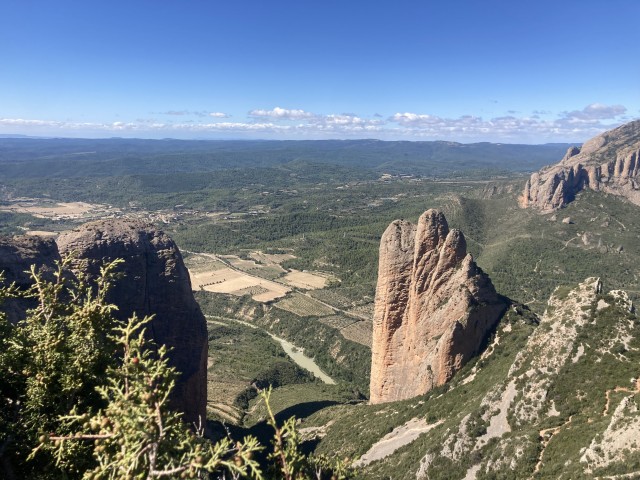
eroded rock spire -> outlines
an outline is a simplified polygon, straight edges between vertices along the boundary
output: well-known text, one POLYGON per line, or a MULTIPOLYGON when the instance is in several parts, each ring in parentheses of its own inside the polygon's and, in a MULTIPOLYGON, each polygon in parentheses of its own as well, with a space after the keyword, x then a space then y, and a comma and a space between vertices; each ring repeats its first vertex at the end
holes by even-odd
POLYGON ((422 394, 447 381, 473 356, 477 354, 487 335, 495 325, 506 307, 506 301, 497 294, 490 280, 475 263, 466 250, 466 242, 463 233, 456 229, 450 230, 443 214, 435 210, 428 210, 420 218, 417 226, 402 220, 392 222, 381 238, 379 268, 374 315, 370 393, 371 404, 407 399, 422 394))

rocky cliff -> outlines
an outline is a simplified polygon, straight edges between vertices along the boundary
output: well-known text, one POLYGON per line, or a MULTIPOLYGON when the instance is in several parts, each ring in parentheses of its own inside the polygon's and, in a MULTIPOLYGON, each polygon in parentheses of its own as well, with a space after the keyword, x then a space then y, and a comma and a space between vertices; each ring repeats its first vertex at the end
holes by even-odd
MULTIPOLYGON (((55 262, 61 258, 54 240, 31 236, 18 236, 16 237, 0 237, 0 272, 4 273, 5 284, 15 283, 20 289, 26 290, 31 284, 30 268, 33 265, 44 274, 46 279, 52 279, 52 273, 55 267, 55 262)), ((29 302, 23 299, 19 301, 14 299, 8 299, 2 308, 7 314, 9 321, 16 322, 25 317, 25 310, 31 306, 29 302)))
MULTIPOLYGON (((516 478, 558 478, 561 471, 566 478, 639 478, 638 464, 630 459, 637 458, 640 451, 637 441, 640 424, 640 410, 636 404, 640 388, 635 360, 638 351, 637 322, 633 305, 625 292, 616 290, 605 293, 599 278, 592 277, 573 287, 559 286, 550 298, 544 315, 523 346, 516 351, 513 361, 503 381, 495 379, 481 399, 478 414, 485 428, 471 436, 474 413, 464 417, 458 427, 446 432, 439 455, 445 456, 455 463, 464 461, 483 448, 487 455, 476 455, 463 478, 476 479, 483 470, 486 476, 500 476, 499 472, 507 471, 516 478)), ((505 322, 483 360, 461 383, 469 389, 493 354, 495 362, 500 345, 513 340, 513 330, 518 324, 505 322)), ((426 467, 418 478, 433 478, 426 467)))
POLYGON ((197 422, 199 417, 206 418, 206 368, 208 343, 205 319, 193 296, 189 276, 177 246, 166 234, 143 222, 128 220, 105 220, 87 224, 73 231, 61 235, 57 241, 61 254, 73 254, 75 259, 73 263, 76 276, 95 277, 104 261, 120 258, 126 260, 120 267, 125 277, 118 281, 111 292, 109 300, 118 306, 117 316, 124 319, 135 313, 139 316, 155 315, 148 328, 150 336, 157 344, 164 344, 171 348, 170 362, 180 373, 173 397, 174 407, 184 412, 185 421, 197 422))
MULTIPOLYGON (((501 319, 489 344, 475 362, 459 371, 443 389, 413 400, 334 411, 330 422, 323 426, 324 432, 316 452, 325 453, 340 449, 341 454, 357 457, 361 477, 369 479, 392 478, 438 479, 533 478, 547 479, 568 478, 633 479, 640 478, 640 328, 640 320, 629 295, 620 290, 606 291, 598 278, 591 277, 578 284, 560 286, 553 292, 540 319, 522 305, 512 304, 501 319)), ((398 380, 410 381, 416 372, 408 368, 398 380)))
POLYGON ((640 120, 636 120, 604 133, 586 142, 581 148, 571 147, 560 163, 544 168, 530 177, 519 200, 522 208, 532 207, 544 212, 553 211, 572 201, 577 193, 586 188, 624 197, 635 204, 640 205, 640 120))
MULTIPOLYGON (((120 258, 126 260, 121 266, 122 278, 114 285, 108 300, 118 306, 117 316, 124 320, 135 313, 139 316, 155 315, 148 328, 149 334, 156 344, 165 344, 171 349, 170 362, 180 373, 172 399, 174 408, 184 412, 185 421, 194 422, 206 416, 206 375, 208 342, 205 319, 193 296, 188 273, 177 246, 167 235, 152 226, 139 221, 121 220, 106 220, 85 225, 58 238, 56 242, 35 237, 0 237, 0 271, 4 271, 6 281, 27 289, 31 282, 27 272, 33 264, 51 272, 62 254, 74 254, 73 267, 75 276, 89 278, 95 277, 104 261, 120 258)), ((12 321, 22 318, 29 303, 21 300, 8 302, 3 307, 12 321)))
POLYGON ((506 302, 496 292, 490 280, 467 253, 464 235, 457 229, 450 230, 443 214, 435 210, 428 210, 420 218, 417 226, 405 221, 394 221, 384 233, 381 240, 379 266, 374 316, 370 394, 371 404, 406 399, 425 393, 431 389, 448 381, 480 348, 506 307, 506 302))

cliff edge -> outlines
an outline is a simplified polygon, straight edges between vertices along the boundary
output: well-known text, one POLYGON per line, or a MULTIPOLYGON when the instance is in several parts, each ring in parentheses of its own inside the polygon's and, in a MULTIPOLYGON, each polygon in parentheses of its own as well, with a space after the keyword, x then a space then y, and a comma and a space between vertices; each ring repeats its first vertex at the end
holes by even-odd
POLYGON ((172 396, 173 406, 184 413, 184 418, 188 423, 206 419, 206 378, 208 343, 205 319, 193 296, 189 276, 177 246, 169 236, 151 225, 135 220, 111 219, 89 223, 62 235, 56 240, 61 254, 74 254, 73 269, 76 276, 88 278, 96 277, 103 262, 120 258, 126 260, 119 268, 124 276, 112 288, 108 300, 118 306, 117 317, 124 319, 136 314, 140 317, 151 315, 155 316, 148 327, 149 336, 159 345, 166 345, 172 349, 169 356, 170 362, 180 373, 172 396))
MULTIPOLYGON (((34 237, 0 237, 0 271, 4 271, 5 281, 26 289, 31 285, 31 278, 26 272, 34 264, 47 276, 52 276, 56 260, 71 253, 73 276, 89 280, 96 278, 102 263, 120 258, 126 260, 119 267, 122 278, 113 285, 107 300, 119 308, 113 315, 124 320, 136 313, 139 317, 154 315, 147 327, 149 337, 158 345, 165 345, 170 348, 169 363, 180 372, 171 399, 174 409, 184 412, 184 421, 198 423, 206 419, 206 379, 208 344, 206 321, 192 293, 189 275, 176 244, 168 236, 151 225, 136 220, 110 219, 87 224, 60 236, 56 241, 34 237)), ((31 306, 30 300, 11 299, 2 306, 11 321, 15 322, 25 317, 25 310, 31 306)))
POLYGON ((570 148, 560 163, 546 167, 531 175, 519 200, 521 208, 535 208, 544 213, 554 211, 572 201, 577 193, 586 188, 623 197, 640 206, 640 120, 636 120, 604 133, 589 140, 581 148, 575 147, 570 148))

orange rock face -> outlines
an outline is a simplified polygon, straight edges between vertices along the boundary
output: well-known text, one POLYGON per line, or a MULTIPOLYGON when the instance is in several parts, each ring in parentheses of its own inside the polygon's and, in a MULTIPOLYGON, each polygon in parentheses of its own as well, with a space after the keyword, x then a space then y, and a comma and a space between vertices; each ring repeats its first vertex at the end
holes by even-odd
POLYGON ((577 193, 586 188, 624 197, 636 205, 640 205, 640 121, 634 121, 595 137, 584 144, 581 149, 572 146, 559 164, 546 167, 529 177, 519 201, 522 208, 533 207, 544 213, 554 211, 572 201, 577 193))
POLYGON ((375 404, 412 398, 448 381, 478 351, 506 308, 508 302, 497 294, 490 280, 467 253, 464 235, 457 229, 450 230, 443 214, 435 210, 428 210, 420 218, 417 226, 403 220, 393 221, 381 238, 379 267, 374 316, 370 394, 370 402, 375 404))

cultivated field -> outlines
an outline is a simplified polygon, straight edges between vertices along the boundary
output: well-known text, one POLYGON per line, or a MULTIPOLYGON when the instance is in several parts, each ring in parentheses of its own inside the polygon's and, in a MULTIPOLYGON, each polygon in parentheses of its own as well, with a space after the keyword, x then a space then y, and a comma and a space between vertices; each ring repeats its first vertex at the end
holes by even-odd
POLYGON ((360 305, 346 311, 348 314, 365 320, 370 320, 373 318, 374 308, 374 303, 369 303, 364 305, 360 305))
MULTIPOLYGON (((295 257, 290 254, 265 254, 261 252, 251 252, 251 259, 243 259, 234 255, 219 255, 192 253, 184 260, 190 274, 192 288, 205 290, 210 292, 231 294, 239 296, 249 294, 255 300, 261 302, 269 302, 284 296, 294 288, 310 290, 325 288, 327 277, 320 273, 293 270, 282 276, 286 271, 278 263, 295 257), (279 278, 278 282, 272 280, 279 278)), ((302 295, 288 301, 281 307, 298 315, 329 315, 334 312, 330 308, 315 300, 302 295)))
POLYGON ((226 261, 234 268, 246 272, 246 273, 271 280, 279 277, 287 271, 279 265, 274 263, 270 263, 266 264, 258 263, 252 260, 242 259, 233 255, 225 255, 220 257, 226 261))
POLYGON ((261 278, 250 275, 228 267, 224 267, 219 269, 201 272, 190 272, 191 278, 192 288, 202 289, 210 292, 231 294, 239 296, 249 293, 255 301, 264 302, 269 302, 285 295, 292 289, 284 285, 261 278))
MULTIPOLYGON (((251 259, 243 259, 234 255, 217 256, 212 254, 192 253, 185 258, 185 263, 189 271, 193 289, 217 293, 232 294, 237 296, 250 295, 253 300, 260 302, 270 302, 283 297, 296 288, 317 292, 325 287, 328 276, 315 272, 293 270, 281 276, 285 271, 277 262, 294 257, 289 254, 270 255, 259 252, 252 252, 251 259), (272 281, 277 276, 279 281, 272 281)), ((277 307, 300 316, 312 316, 325 317, 336 313, 330 304, 297 292, 278 302, 277 307)), ((363 312, 355 315, 363 318, 363 312)))
POLYGON ((0 206, 0 211, 5 211, 17 213, 26 213, 38 218, 61 219, 74 219, 89 218, 97 216, 103 216, 108 212, 114 214, 119 211, 105 205, 93 204, 82 202, 55 203, 50 201, 35 199, 25 199, 14 200, 10 205, 0 206))
POLYGON ((352 308, 354 304, 353 300, 337 292, 333 289, 323 289, 321 290, 317 290, 310 292, 313 297, 319 299, 319 300, 342 309, 347 309, 352 308))
POLYGON ((206 254, 192 254, 185 257, 184 261, 191 275, 195 273, 199 274, 203 274, 207 272, 211 272, 226 268, 226 264, 217 259, 214 255, 206 254))
POLYGON ((372 343, 372 321, 357 321, 346 327, 341 329, 340 332, 346 339, 359 343, 366 346, 371 347, 372 343))
POLYGON ((292 270, 284 276, 282 280, 288 284, 298 288, 310 290, 317 289, 321 289, 325 287, 327 281, 327 277, 320 274, 303 271, 292 270))
POLYGON ((245 271, 254 270, 260 268, 260 265, 253 261, 249 260, 242 259, 234 255, 221 255, 221 258, 226 261, 235 268, 241 270, 245 271))
POLYGON ((256 251, 258 252, 253 252, 249 255, 257 261, 265 265, 280 265, 282 262, 296 258, 293 254, 267 254, 260 251, 256 251))
POLYGON ((372 322, 369 320, 360 320, 340 315, 333 315, 321 318, 319 321, 327 325, 340 331, 341 335, 347 339, 361 344, 370 347, 372 342, 372 322))
POLYGON ((286 310, 299 316, 324 316, 333 315, 334 310, 320 302, 312 298, 300 293, 293 293, 293 294, 283 299, 276 304, 275 305, 281 309, 286 310))

